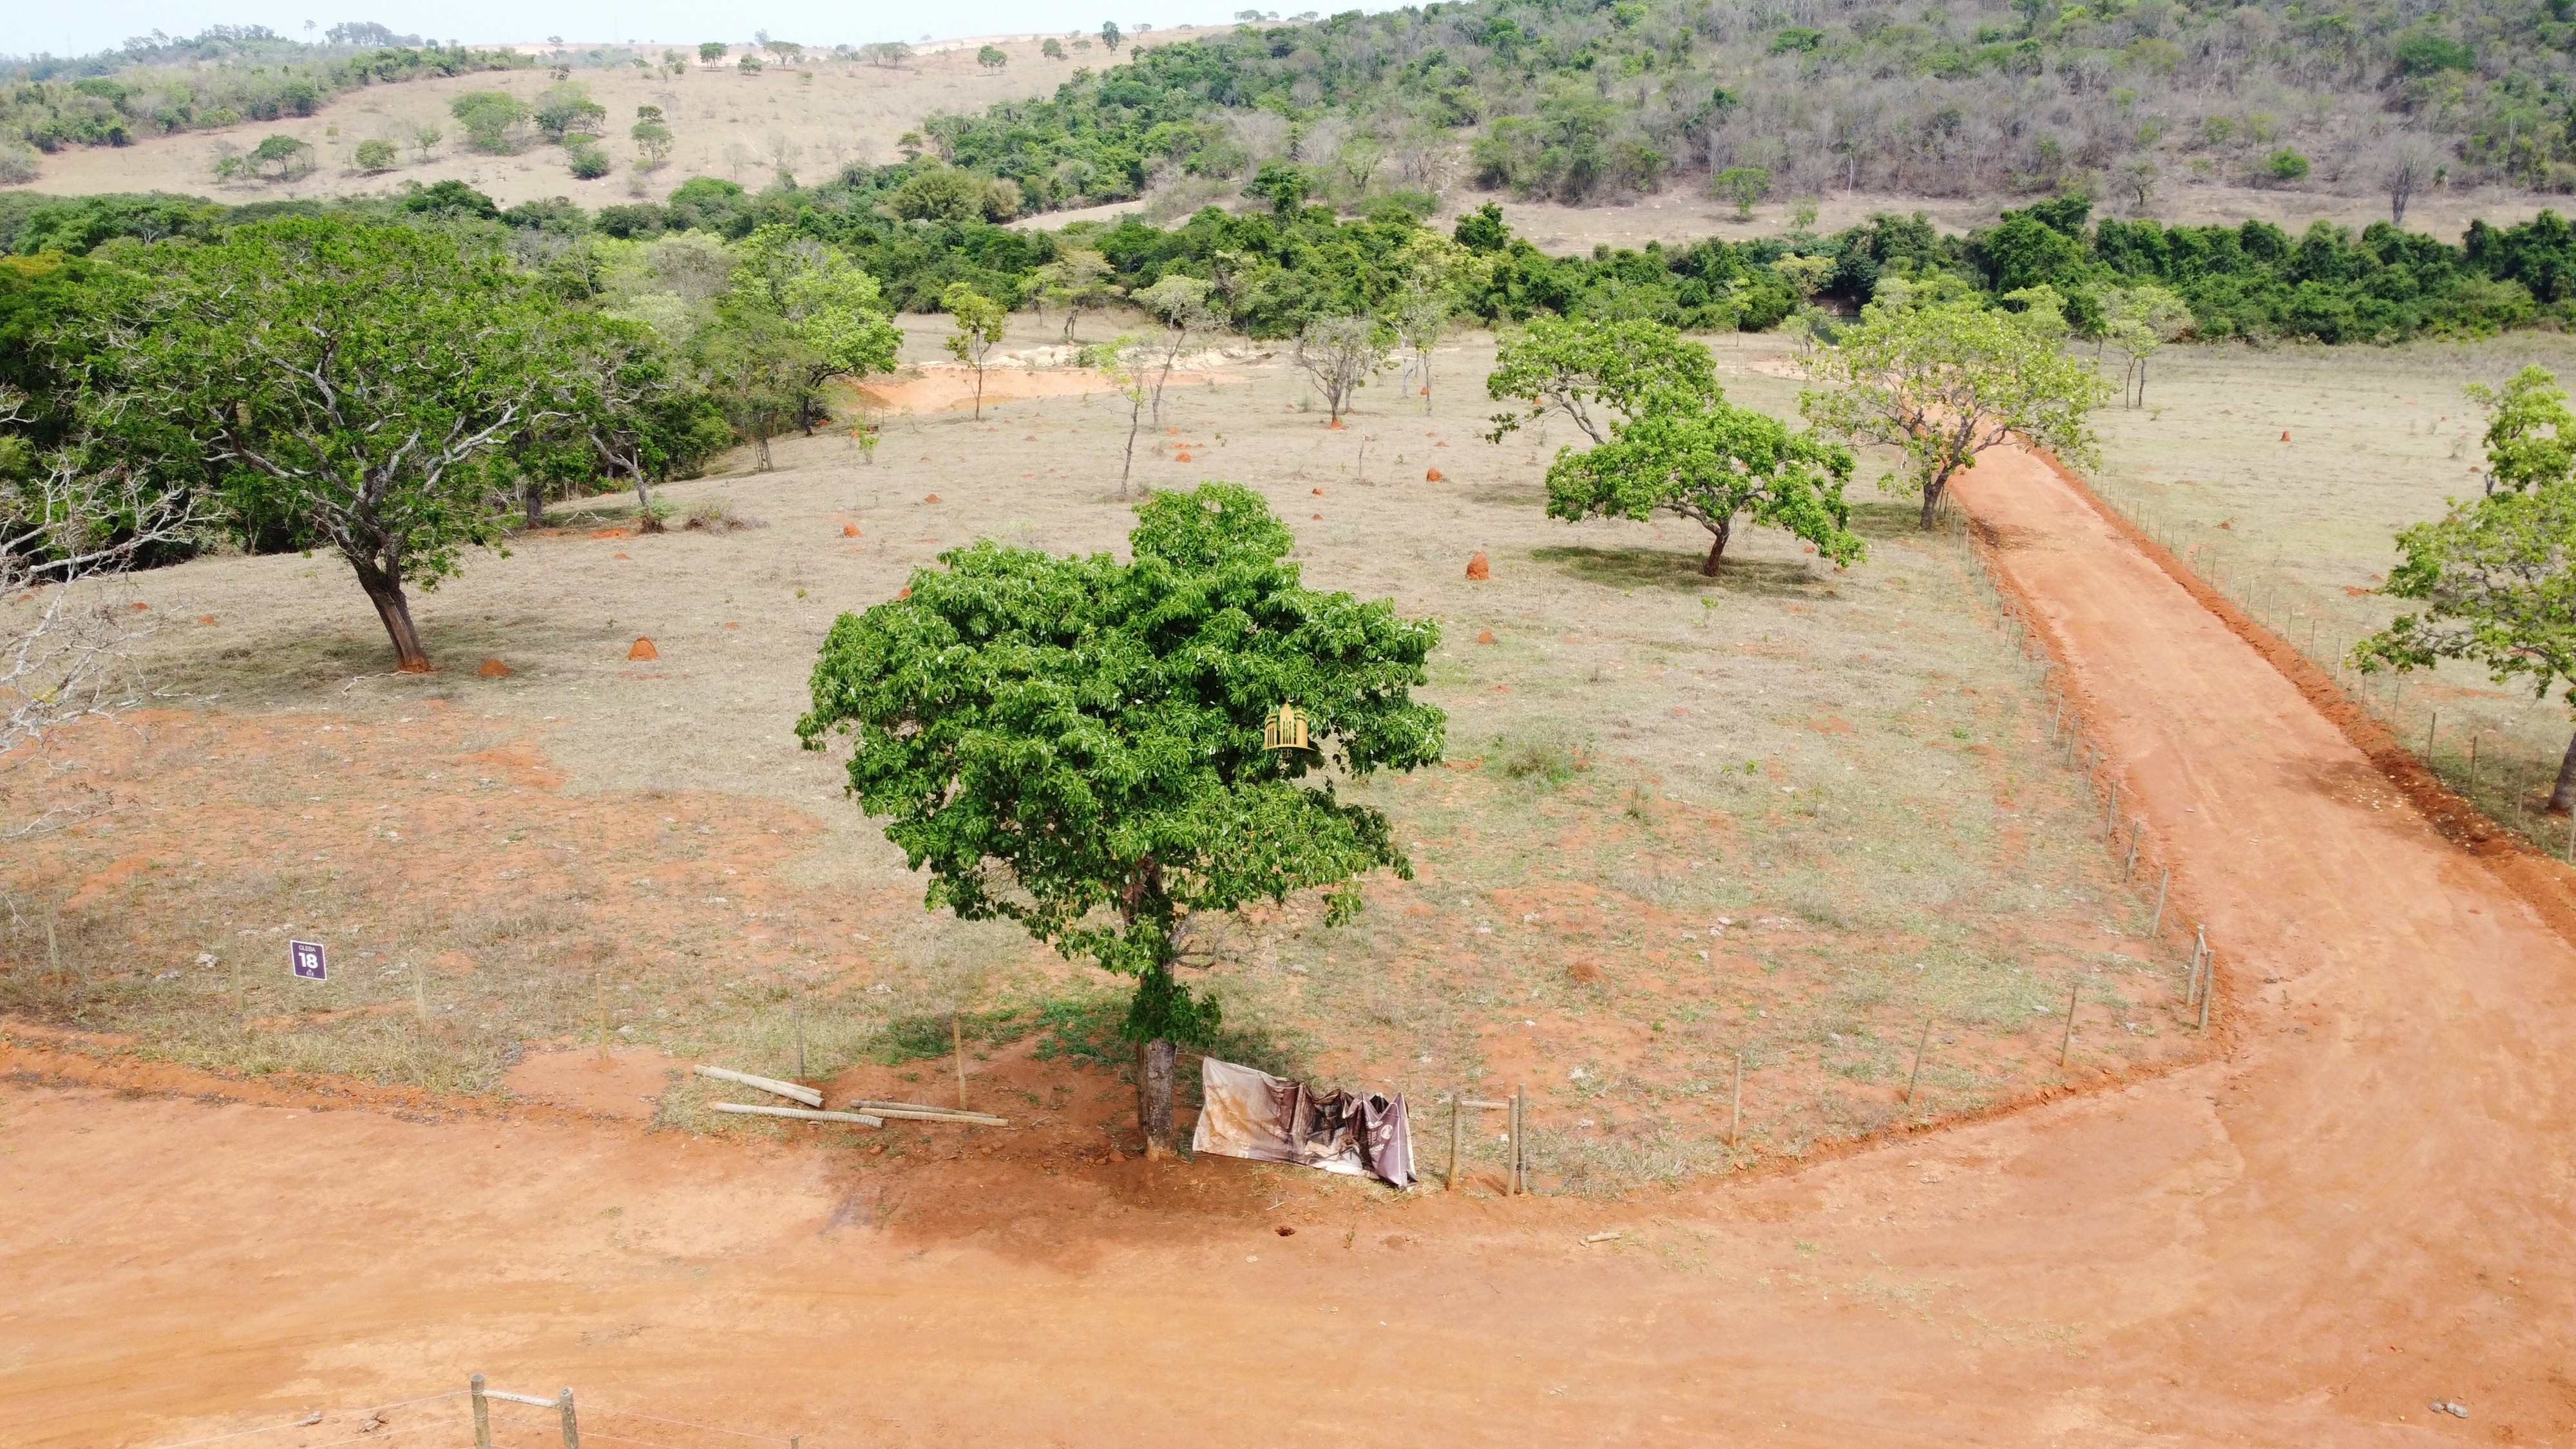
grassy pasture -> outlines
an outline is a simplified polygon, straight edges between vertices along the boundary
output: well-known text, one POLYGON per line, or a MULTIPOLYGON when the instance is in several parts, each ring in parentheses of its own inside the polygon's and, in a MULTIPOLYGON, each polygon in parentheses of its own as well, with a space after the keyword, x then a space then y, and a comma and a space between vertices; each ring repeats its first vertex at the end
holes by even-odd
MULTIPOLYGON (((2402 347, 2168 348, 2153 361, 2146 409, 2106 413, 2100 491, 2313 658, 2336 665, 2355 639, 2384 626, 2404 605, 2373 593, 2398 558, 2392 540, 2405 525, 2441 516, 2450 498, 2478 495, 2486 418, 2460 391, 2470 381, 2498 385, 2528 363, 2576 378, 2576 342, 2557 334, 2531 333, 2468 343, 2419 343, 2402 347)), ((2446 664, 2432 674, 2340 676, 2420 754, 2431 735, 2436 767, 2455 788, 2468 791, 2470 739, 2478 740, 2476 799, 2489 813, 2555 851, 2566 847, 2565 823, 2547 824, 2540 814, 2571 733, 2566 704, 2535 699, 2528 687, 2499 687, 2474 666, 2446 664)))
MULTIPOLYGON (((1338 433, 1294 372, 1258 359, 1176 387, 1136 469, 1154 487, 1224 476, 1260 488, 1296 530, 1308 578, 1442 621, 1429 695, 1451 715, 1447 765, 1360 787, 1395 818, 1417 878, 1373 882, 1357 923, 1328 929, 1311 902, 1247 913, 1220 937, 1226 1056, 1415 1095, 1530 1087, 1543 1185, 1596 1191, 1754 1160, 2189 1056, 2171 947, 2149 954, 2144 894, 2124 887, 2082 780, 2056 764, 2043 697, 1955 536, 1916 534, 1903 501, 1863 495, 1870 560, 1838 574, 1777 534, 1745 536, 1712 581, 1695 526, 1549 521, 1540 478, 1563 434, 1482 442, 1491 339, 1471 337, 1444 358, 1429 408, 1383 377, 1338 433), (1736 1055, 1744 1062, 1742 1144, 1724 1145, 1736 1055), (2071 1074, 2057 1066, 2070 984, 2081 998, 2071 1074), (1932 1022, 1916 1100, 1901 1098, 1926 1017, 1932 1022)), ((1065 392, 963 411, 891 411, 873 460, 839 431, 781 442, 777 470, 673 486, 681 513, 712 503, 742 526, 634 536, 619 497, 572 505, 418 605, 439 674, 400 678, 345 568, 324 557, 213 557, 134 579, 125 595, 165 623, 146 660, 159 693, 149 716, 69 736, 15 771, 20 800, 81 788, 108 808, 11 853, 0 1011, 127 1039, 133 1049, 224 1070, 337 1072, 468 1093, 499 1089, 529 1053, 609 1034, 635 1051, 783 1073, 800 1018, 812 1077, 869 1069, 936 1086, 954 1012, 979 1070, 1049 1104, 1088 1072, 1090 1111, 1116 1126, 1116 982, 1034 950, 1013 931, 925 914, 918 881, 790 734, 815 649, 835 612, 888 598, 941 550, 982 534, 1061 551, 1120 547, 1130 514, 1112 495, 1125 428, 1106 395, 1065 392), (325 940, 335 979, 320 987, 286 978, 283 940, 325 940)), ((1773 343, 1720 344, 1737 398, 1783 412, 1795 403, 1773 343)), ((662 1122, 712 1131, 692 1087, 663 1095, 662 1122)), ((934 318, 913 320, 908 356, 936 357, 934 318)), ((1445 1116, 1425 1110, 1424 1158, 1445 1157, 1445 1116)))

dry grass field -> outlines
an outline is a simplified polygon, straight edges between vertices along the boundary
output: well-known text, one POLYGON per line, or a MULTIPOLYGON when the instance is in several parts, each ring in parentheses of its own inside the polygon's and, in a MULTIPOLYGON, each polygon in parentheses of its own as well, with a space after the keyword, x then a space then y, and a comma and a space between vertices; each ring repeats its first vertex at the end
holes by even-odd
MULTIPOLYGON (((755 78, 695 65, 680 78, 631 70, 575 70, 609 115, 606 145, 617 167, 603 178, 584 182, 569 173, 560 149, 537 144, 512 157, 466 150, 447 106, 461 92, 501 88, 530 101, 553 81, 543 70, 494 73, 372 87, 344 95, 307 118, 150 140, 129 147, 68 150, 46 158, 34 190, 65 195, 157 190, 212 196, 228 202, 391 193, 407 182, 465 181, 507 205, 561 195, 592 209, 649 194, 657 199, 690 175, 726 176, 756 190, 769 181, 784 147, 791 173, 812 182, 852 161, 893 162, 898 137, 936 109, 978 109, 1001 100, 1051 93, 1079 64, 1097 67, 1106 57, 1096 46, 1059 62, 1043 58, 1036 39, 994 37, 1011 59, 997 72, 978 66, 973 44, 924 51, 900 70, 839 61, 811 61, 801 69, 774 67, 755 78), (245 151, 271 132, 283 132, 316 147, 323 164, 300 181, 218 186, 212 169, 223 145, 245 151), (668 165, 650 175, 636 171, 627 129, 645 103, 663 108, 676 140, 668 165), (380 136, 403 142, 403 168, 373 177, 353 170, 350 156, 359 142, 380 136), (438 125, 448 136, 423 163, 405 139, 419 122, 438 125)), ((1174 30, 1155 39, 1184 39, 1191 31, 1174 30)))
MULTIPOLYGON (((2154 359, 2146 409, 2104 414, 2105 462, 2097 487, 2287 639, 2321 662, 2339 661, 2355 639, 2385 624, 2402 604, 2374 593, 2397 558, 2392 537, 2407 525, 2442 515, 2448 499, 2480 492, 2485 416, 2460 390, 2468 382, 2500 384, 2527 363, 2576 379, 2576 344, 2557 334, 2531 333, 2484 341, 2394 347, 2171 348, 2154 359)), ((2479 742, 2475 798, 2490 814, 2558 853, 2566 848, 2566 822, 2539 816, 2570 735, 2569 710, 2561 701, 2535 699, 2528 687, 2498 688, 2481 669, 2452 663, 2431 675, 2341 676, 2419 754, 2431 738, 2436 768, 2457 790, 2470 791, 2470 741, 2479 742)))
MULTIPOLYGON (((838 766, 792 739, 812 658, 834 613, 887 599, 942 550, 984 535, 1059 551, 1121 548, 1130 513, 1113 495, 1124 421, 1076 375, 1021 374, 978 423, 927 379, 883 384, 885 435, 871 459, 842 431, 781 442, 777 470, 674 485, 671 501, 736 525, 634 535, 630 498, 579 503, 417 604, 440 673, 389 676, 384 641, 343 567, 327 557, 213 557, 134 578, 120 602, 165 622, 150 647, 151 713, 66 737, 15 773, 20 806, 78 787, 109 808, 11 854, 4 1012, 219 1071, 319 1071, 456 1092, 548 1094, 546 1062, 603 1031, 625 1047, 637 1098, 666 1125, 714 1130, 672 1069, 689 1059, 788 1073, 800 1021, 811 1078, 941 1091, 950 1014, 961 1014, 976 1072, 1058 1108, 1083 1074, 1091 1131, 1124 1132, 1113 981, 1035 950, 1014 932, 925 914, 919 880, 839 791, 838 766), (335 955, 328 985, 292 982, 281 964, 286 938, 322 939, 335 955)), ((1696 527, 1547 520, 1539 480, 1555 437, 1497 448, 1478 439, 1491 341, 1455 346, 1427 411, 1383 378, 1345 431, 1331 431, 1298 374, 1259 356, 1176 387, 1137 471, 1154 488, 1224 477, 1259 487, 1296 529, 1309 582, 1392 599, 1444 628, 1428 694, 1451 716, 1447 765, 1362 787, 1413 847, 1415 881, 1375 880, 1356 924, 1332 930, 1308 903, 1245 915, 1206 982, 1226 1003, 1228 1054, 1283 1070, 1428 1094, 1530 1084, 1545 1185, 1591 1191, 1805 1153, 1835 1141, 2158 1068, 2199 1051, 2175 1010, 2175 948, 2144 941, 2154 881, 2125 888, 2095 800, 2050 744, 2050 709, 1960 539, 1916 534, 1903 502, 1863 495, 1869 561, 1839 575, 1779 536, 1753 534, 1708 581, 1696 527), (1742 1144, 1725 1146, 1735 1055, 1744 1061, 1742 1144), (2059 1066, 2070 988, 2080 1003, 2069 1068, 2059 1066), (1919 1093, 1903 1094, 1928 1019, 1919 1093)), ((1795 401, 1775 340, 1721 343, 1739 398, 1779 411, 1795 401)), ((936 319, 912 319, 908 356, 935 357, 936 319)))

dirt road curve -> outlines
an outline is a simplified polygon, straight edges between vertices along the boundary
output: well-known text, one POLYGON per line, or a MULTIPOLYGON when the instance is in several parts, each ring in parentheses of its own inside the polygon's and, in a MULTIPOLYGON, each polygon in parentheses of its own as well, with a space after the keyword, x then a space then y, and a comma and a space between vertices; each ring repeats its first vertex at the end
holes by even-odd
MULTIPOLYGON (((2485 866, 2445 843, 2302 696, 2036 462, 2017 457, 1982 465, 1963 494, 2057 635, 2136 806, 2182 863, 2175 894, 2224 950, 2226 1061, 1747 1185, 1720 1185, 1619 1206, 1428 1199, 1351 1217, 1346 1198, 1301 1198, 1263 1217, 1191 1208, 1190 1169, 1133 1166, 1084 1213, 1018 1211, 1005 1181, 874 1177, 818 1153, 694 1144, 584 1123, 410 1123, 383 1112, 224 1104, 16 1081, 0 1091, 0 1442, 150 1446, 332 1408, 324 1425, 229 1444, 323 1443, 358 1433, 338 1411, 450 1387, 475 1367, 524 1392, 575 1384, 587 1403, 805 1437, 805 1445, 1998 1444, 2576 1443, 2575 1123, 2563 1065, 2576 1055, 2576 954, 2485 866)), ((661 1444, 750 1443, 601 1417, 597 1429, 661 1444)), ((399 1409, 366 1442, 448 1445, 399 1409)))

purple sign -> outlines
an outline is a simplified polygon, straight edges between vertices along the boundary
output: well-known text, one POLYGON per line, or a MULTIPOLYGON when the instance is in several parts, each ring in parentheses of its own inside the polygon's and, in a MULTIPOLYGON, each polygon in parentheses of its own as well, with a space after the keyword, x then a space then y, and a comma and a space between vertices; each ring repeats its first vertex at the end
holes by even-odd
POLYGON ((321 944, 301 941, 289 941, 291 971, 296 978, 319 981, 328 979, 324 948, 321 944))

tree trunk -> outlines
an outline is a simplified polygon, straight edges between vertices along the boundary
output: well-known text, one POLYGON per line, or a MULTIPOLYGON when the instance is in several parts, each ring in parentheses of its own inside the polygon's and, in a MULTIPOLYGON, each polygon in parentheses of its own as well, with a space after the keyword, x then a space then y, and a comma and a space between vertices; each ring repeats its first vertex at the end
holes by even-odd
POLYGON ((765 473, 773 469, 769 435, 764 430, 757 433, 755 440, 758 472, 765 473))
POLYGON ((355 564, 355 569, 362 588, 378 612, 396 652, 398 671, 416 673, 433 672, 409 611, 407 599, 398 575, 369 561, 355 564))
POLYGON ((2571 743, 2564 755, 2550 801, 2552 810, 2576 809, 2576 738, 2571 738, 2571 743))
POLYGON ((542 529, 545 521, 545 503, 541 483, 533 478, 524 478, 521 485, 522 501, 526 528, 530 530, 542 529))
POLYGON ((1157 1038, 1137 1046, 1139 1125, 1149 1157, 1159 1157, 1174 1149, 1175 1140, 1173 1121, 1177 1049, 1170 1038, 1157 1038))
POLYGON ((639 501, 638 516, 639 532, 652 533, 663 531, 661 525, 654 515, 652 502, 649 496, 644 475, 639 470, 634 476, 634 486, 639 501))
POLYGON ((1131 429, 1126 444, 1119 495, 1121 501, 1129 497, 1129 481, 1132 471, 1132 461, 1135 442, 1142 420, 1142 409, 1140 400, 1131 399, 1131 429))
POLYGON ((1730 539, 1732 519, 1728 517, 1708 526, 1712 536, 1712 544, 1701 569, 1703 576, 1714 577, 1718 574, 1722 555, 1730 539))
POLYGON ((1919 525, 1921 531, 1929 532, 1935 530, 1937 508, 1946 486, 1946 477, 1935 477, 1927 480, 1924 489, 1919 525))
POLYGON ((980 408, 984 379, 983 365, 979 361, 975 366, 975 387, 974 420, 980 421, 980 408))

